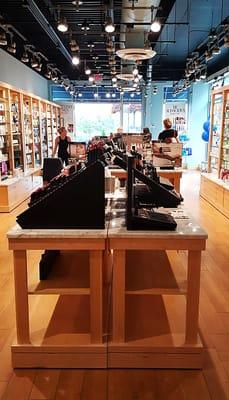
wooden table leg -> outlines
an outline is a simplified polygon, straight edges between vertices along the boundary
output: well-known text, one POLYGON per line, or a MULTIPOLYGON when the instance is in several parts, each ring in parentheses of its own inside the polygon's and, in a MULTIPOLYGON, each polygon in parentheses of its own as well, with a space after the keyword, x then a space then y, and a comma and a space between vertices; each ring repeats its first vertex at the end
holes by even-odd
POLYGON ((14 250, 13 257, 14 255, 14 272, 15 294, 16 318, 16 322, 17 340, 18 344, 30 344, 29 323, 29 318, 28 295, 27 270, 27 265, 26 250, 14 250))
POLYGON ((103 327, 102 304, 102 294, 103 284, 102 279, 103 257, 103 252, 100 250, 91 250, 90 253, 90 318, 91 340, 92 343, 102 343, 103 327))
POLYGON ((185 339, 186 343, 193 344, 197 343, 198 328, 199 306, 200 277, 201 259, 201 251, 188 251, 188 267, 187 288, 186 311, 186 335, 185 339))
POLYGON ((113 255, 113 289, 112 293, 113 301, 113 327, 112 325, 113 333, 113 342, 125 342, 125 254, 125 250, 114 250, 113 255))

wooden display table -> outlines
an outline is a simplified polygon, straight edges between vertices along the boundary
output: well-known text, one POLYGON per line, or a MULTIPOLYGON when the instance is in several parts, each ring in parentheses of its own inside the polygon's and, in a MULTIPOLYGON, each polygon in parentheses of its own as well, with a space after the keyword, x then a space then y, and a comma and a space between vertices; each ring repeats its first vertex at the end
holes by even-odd
MULTIPOLYGON (((115 218, 110 224, 108 232, 109 247, 113 250, 113 311, 111 335, 113 340, 108 343, 108 366, 112 368, 200 368, 202 364, 201 352, 202 348, 198 335, 198 322, 201 251, 205 249, 207 234, 191 219, 177 220, 178 225, 176 231, 127 231, 124 225, 124 218, 115 218), (166 255, 165 250, 188 250, 187 290, 183 281, 180 285, 173 276, 167 281, 172 271, 164 273, 167 278, 163 282, 163 269, 166 262, 166 255), (153 271, 150 276, 146 269, 151 266, 153 271), (186 293, 186 304, 184 297, 186 293)), ((183 267, 179 272, 184 271, 183 267)))
MULTIPOLYGON (((161 177, 168 179, 174 186, 174 187, 178 194, 179 192, 180 194, 180 178, 181 180, 183 170, 182 169, 166 170, 157 169, 157 174, 161 177)), ((127 177, 127 172, 124 170, 120 168, 112 168, 111 170, 110 168, 111 175, 116 177, 120 179, 126 179, 127 177)))
POLYGON ((103 281, 103 259, 107 230, 66 230, 62 229, 56 230, 23 230, 17 226, 8 232, 9 248, 13 250, 14 262, 15 293, 16 313, 17 343, 12 346, 12 362, 14 367, 79 368, 104 368, 106 364, 106 348, 103 342, 103 281), (39 249, 68 251, 75 252, 77 261, 72 264, 71 268, 77 271, 75 278, 69 277, 66 272, 69 262, 62 263, 58 278, 58 273, 46 281, 42 281, 28 287, 27 272, 27 250, 41 250, 39 249), (48 301, 42 296, 33 314, 35 322, 30 319, 29 312, 28 294, 38 295, 53 295, 48 297, 48 301), (88 286, 85 283, 78 288, 77 283, 79 273, 78 266, 84 274, 88 266, 88 286), (89 253, 87 266, 81 256, 84 252, 89 253), (34 329, 30 331, 30 322, 34 329), (49 309, 53 303, 53 310, 49 309), (60 295, 57 299, 54 295, 60 295))

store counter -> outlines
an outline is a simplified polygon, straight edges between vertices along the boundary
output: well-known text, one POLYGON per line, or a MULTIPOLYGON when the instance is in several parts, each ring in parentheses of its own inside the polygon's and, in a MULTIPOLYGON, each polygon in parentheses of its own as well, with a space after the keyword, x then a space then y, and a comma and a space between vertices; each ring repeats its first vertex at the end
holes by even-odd
POLYGON ((200 192, 200 196, 210 203, 214 207, 228 218, 229 218, 229 183, 224 182, 223 180, 218 178, 215 174, 211 173, 201 173, 200 192))

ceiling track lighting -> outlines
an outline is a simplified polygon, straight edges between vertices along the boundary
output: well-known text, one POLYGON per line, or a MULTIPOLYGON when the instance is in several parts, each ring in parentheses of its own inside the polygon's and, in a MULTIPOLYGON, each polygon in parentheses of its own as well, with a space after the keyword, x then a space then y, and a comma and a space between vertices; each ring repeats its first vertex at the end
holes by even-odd
POLYGON ((205 80, 207 77, 207 67, 203 67, 205 68, 201 69, 200 74, 200 79, 205 80))
POLYGON ((156 33, 160 32, 161 28, 161 23, 157 20, 153 20, 155 21, 152 21, 150 28, 151 31, 155 33, 156 33))
POLYGON ((117 78, 115 77, 113 77, 112 80, 113 83, 116 83, 117 82, 117 78))
POLYGON ((33 55, 31 61, 31 67, 33 68, 37 68, 38 66, 38 62, 39 64, 38 59, 35 55, 33 55))
POLYGON ((115 27, 111 17, 107 17, 105 24, 105 31, 108 33, 113 33, 115 31, 115 27))
POLYGON ((132 72, 132 73, 134 76, 138 75, 139 72, 137 67, 135 67, 132 72))
POLYGON ((217 55, 221 53, 221 50, 218 43, 218 39, 213 45, 211 49, 212 53, 212 55, 217 55))
POLYGON ((16 43, 13 38, 13 37, 12 33, 10 36, 10 40, 7 47, 7 51, 13 54, 17 53, 16 52, 16 43))
POLYGON ((90 29, 90 27, 87 21, 87 19, 84 19, 84 20, 81 26, 81 30, 85 32, 89 31, 90 29))
POLYGON ((71 51, 74 52, 79 51, 79 46, 75 39, 71 39, 69 43, 71 51))
POLYGON ((62 33, 64 33, 68 31, 68 26, 66 18, 62 16, 60 16, 60 9, 59 11, 59 15, 57 25, 57 29, 62 33))
POLYGON ((3 32, 0 32, 0 45, 3 46, 7 46, 7 39, 5 31, 1 31, 3 32))
POLYGON ((224 46, 227 46, 228 48, 229 44, 229 33, 226 33, 224 36, 224 46))
POLYGON ((87 44, 87 46, 91 51, 95 46, 95 44, 91 41, 90 40, 87 44))
POLYGON ((93 76, 89 76, 88 80, 90 81, 88 82, 94 82, 94 77, 93 76))
POLYGON ((80 64, 80 58, 78 54, 73 54, 72 57, 72 63, 75 67, 76 66, 80 64))
POLYGON ((79 8, 82 4, 83 6, 83 1, 79 0, 73 0, 72 3, 76 8, 75 9, 78 13, 79 9, 79 8))

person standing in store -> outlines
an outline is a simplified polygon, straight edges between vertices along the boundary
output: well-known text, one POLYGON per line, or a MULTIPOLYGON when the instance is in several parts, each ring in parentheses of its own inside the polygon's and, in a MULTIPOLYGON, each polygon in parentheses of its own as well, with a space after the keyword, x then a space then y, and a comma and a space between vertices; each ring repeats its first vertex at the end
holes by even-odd
POLYGON ((69 143, 71 142, 71 138, 68 136, 67 135, 67 131, 65 127, 62 127, 58 129, 59 136, 55 139, 55 144, 53 153, 53 157, 55 157, 56 153, 57 152, 58 157, 62 159, 63 163, 66 165, 68 165, 68 161, 69 155, 68 151, 69 143), (58 153, 57 150, 57 148, 58 149, 58 153))
POLYGON ((163 124, 165 129, 161 132, 159 133, 158 140, 162 142, 169 143, 173 143, 171 142, 178 143, 179 143, 178 136, 178 134, 176 130, 172 128, 172 123, 170 119, 168 118, 167 118, 163 120, 163 124))

